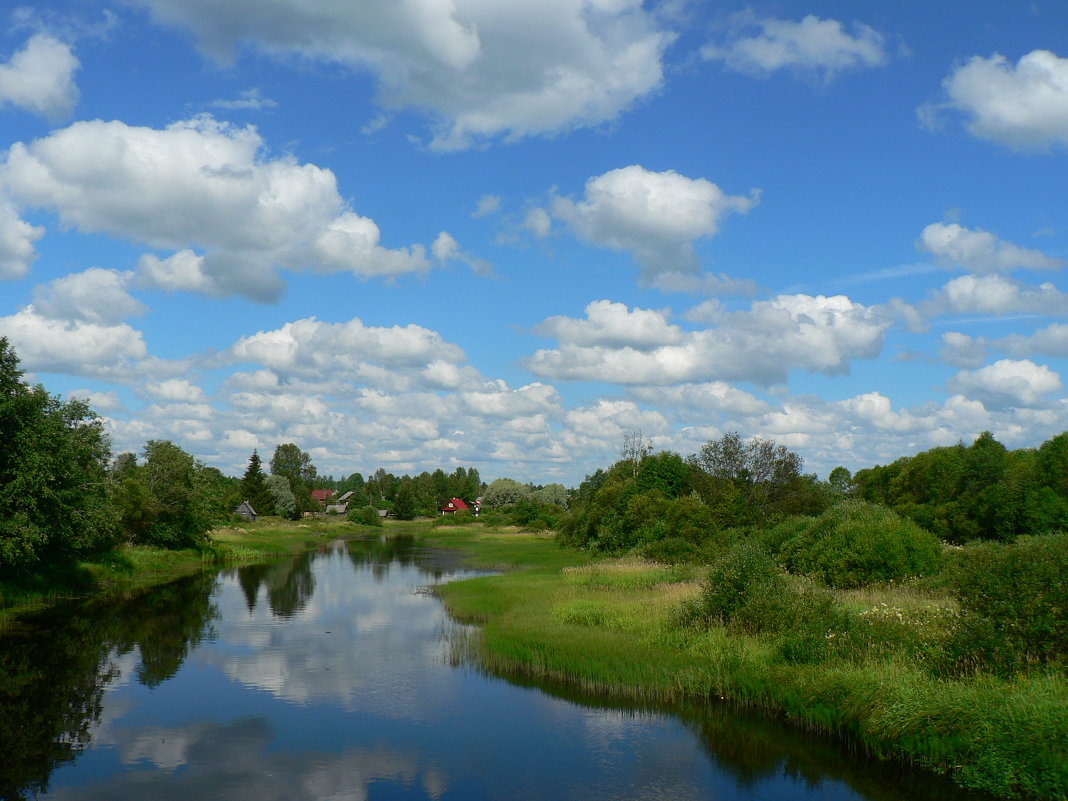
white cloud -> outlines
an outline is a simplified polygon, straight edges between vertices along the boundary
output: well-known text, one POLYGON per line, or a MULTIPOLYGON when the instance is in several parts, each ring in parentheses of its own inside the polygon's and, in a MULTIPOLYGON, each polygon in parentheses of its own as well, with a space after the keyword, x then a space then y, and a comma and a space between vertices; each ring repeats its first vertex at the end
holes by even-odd
POLYGON ((1024 356, 1040 354, 1059 357, 1068 357, 1068 324, 1054 323, 1028 336, 1013 334, 991 343, 1011 353, 1024 356))
POLYGON ((185 379, 174 378, 158 382, 151 382, 145 385, 145 390, 151 395, 163 401, 174 403, 190 403, 197 404, 203 402, 208 398, 202 388, 185 379))
POLYGON ((148 354, 142 333, 123 323, 103 325, 81 320, 58 320, 43 316, 30 305, 13 315, 0 318, 0 336, 7 336, 26 370, 66 373, 73 375, 129 376, 134 360, 144 359, 148 354))
POLYGON ((259 89, 253 88, 240 91, 238 99, 232 100, 215 100, 208 104, 216 108, 221 108, 229 110, 261 110, 265 108, 272 108, 278 106, 277 102, 262 95, 259 89))
POLYGON ((661 346, 677 344, 684 339, 683 331, 676 326, 668 323, 666 313, 654 310, 637 308, 630 310, 625 304, 603 300, 598 300, 586 305, 586 320, 578 320, 564 316, 555 316, 547 319, 534 329, 536 334, 557 339, 562 343, 584 346, 631 347, 641 350, 647 350, 661 346))
POLYGON ((735 71, 766 76, 783 68, 816 75, 827 81, 846 70, 883 65, 889 60, 883 36, 866 24, 854 23, 850 34, 839 21, 808 15, 799 22, 774 19, 751 20, 741 16, 722 43, 706 45, 700 52, 706 60, 722 60, 735 71), (748 37, 742 34, 757 28, 759 33, 748 37))
POLYGON ((647 403, 695 411, 702 414, 715 413, 730 415, 753 416, 762 414, 769 411, 769 403, 726 382, 720 381, 712 382, 665 387, 636 387, 630 392, 633 396, 647 403))
POLYGON ((921 117, 933 118, 942 107, 958 110, 966 116, 966 127, 973 135, 1019 150, 1047 149, 1056 145, 1068 146, 1068 60, 1046 50, 1034 50, 1020 58, 1014 66, 1000 53, 987 58, 975 56, 952 72, 942 83, 947 99, 939 104, 930 104, 920 109, 921 117))
POLYGON ((536 236, 541 239, 547 238, 552 232, 552 218, 544 208, 536 207, 529 210, 526 215, 523 222, 522 227, 532 232, 536 236))
MULTIPOLYGON (((560 348, 538 350, 528 361, 528 366, 536 375, 563 380, 595 380, 613 383, 657 385, 714 380, 746 380, 767 385, 785 380, 792 369, 804 369, 833 375, 847 372, 852 358, 874 358, 882 349, 884 335, 891 322, 880 310, 858 304, 843 296, 828 297, 801 295, 781 295, 771 300, 757 302, 747 311, 724 313, 717 327, 685 333, 677 343, 642 349, 629 345, 584 344, 563 341, 560 348)), ((597 343, 591 335, 599 329, 592 321, 573 321, 567 325, 557 317, 552 329, 566 333, 581 332, 590 343, 597 343)))
POLYGON ((222 62, 232 59, 235 50, 250 45, 280 59, 295 54, 307 60, 341 64, 359 70, 370 69, 379 80, 379 101, 388 110, 407 107, 428 111, 435 122, 432 148, 454 149, 502 136, 513 140, 611 121, 642 97, 657 89, 663 81, 662 54, 674 36, 659 28, 653 15, 643 9, 641 0, 514 0, 505 6, 476 0, 413 0, 399 4, 390 0, 342 4, 311 4, 298 0, 231 0, 226 3, 191 4, 182 0, 138 0, 160 21, 192 30, 205 51, 222 62))
POLYGON ((326 323, 310 318, 284 324, 283 328, 243 337, 228 350, 225 357, 233 362, 249 362, 262 365, 282 376, 359 379, 374 384, 392 377, 398 381, 415 375, 436 363, 457 365, 466 359, 461 348, 444 340, 438 333, 414 324, 386 328, 366 326, 357 318, 345 323, 326 323))
POLYGON ((141 264, 148 282, 170 289, 192 289, 216 295, 243 294, 257 300, 272 300, 282 288, 275 268, 351 273, 359 277, 388 276, 431 269, 422 244, 393 250, 381 246, 378 225, 352 211, 338 193, 333 172, 289 158, 264 159, 264 142, 253 127, 239 128, 202 116, 160 130, 98 120, 76 123, 29 144, 13 144, 0 175, 17 201, 55 211, 66 226, 126 237, 153 247, 179 250, 177 255, 161 259, 152 256, 141 264))
POLYGON ((472 217, 479 218, 490 216, 497 213, 500 209, 503 201, 501 197, 497 195, 488 194, 481 197, 477 204, 475 212, 472 213, 472 217))
POLYGON ((1047 256, 1039 251, 1018 246, 982 229, 968 229, 956 224, 935 223, 925 227, 916 245, 919 250, 930 253, 939 259, 959 266, 968 271, 979 273, 1002 272, 1018 269, 1049 270, 1065 267, 1065 261, 1047 256))
POLYGON ((554 198, 552 214, 570 225, 579 237, 599 246, 631 252, 646 271, 652 274, 663 272, 693 272, 699 263, 693 243, 717 233, 721 217, 730 212, 746 213, 758 203, 759 192, 753 191, 749 197, 727 195, 715 184, 703 178, 691 179, 674 171, 652 172, 636 164, 611 171, 587 180, 584 199, 577 201, 563 197, 554 198))
POLYGON ((133 274, 94 267, 56 279, 35 289, 34 296, 34 309, 43 316, 60 320, 75 320, 106 325, 114 325, 131 316, 141 315, 147 311, 147 307, 129 294, 127 289, 133 274))
POLYGON ((1062 316, 1068 313, 1068 293, 1061 292, 1052 283, 1044 283, 1036 287, 1026 285, 997 274, 981 276, 969 275, 961 276, 947 283, 942 289, 935 293, 932 300, 924 304, 923 309, 929 316, 948 313, 973 313, 999 315, 1015 313, 1035 313, 1062 316))
POLYGON ((34 243, 44 235, 45 231, 43 227, 34 226, 22 220, 13 204, 0 193, 0 280, 18 278, 27 274, 36 256, 34 243))
POLYGON ((70 46, 44 33, 39 33, 31 36, 23 49, 15 52, 7 63, 0 63, 0 109, 7 103, 50 118, 57 118, 70 114, 77 102, 79 93, 72 77, 80 65, 70 46))
POLYGON ((1004 359, 974 371, 962 371, 952 378, 948 384, 950 390, 981 402, 989 409, 1001 409, 1011 406, 1036 407, 1045 404, 1048 394, 1061 390, 1063 386, 1058 374, 1044 365, 1038 365, 1029 360, 1016 360, 1004 359))
POLYGON ((948 332, 942 335, 941 356, 946 363, 952 366, 963 368, 973 368, 978 367, 986 361, 986 354, 987 350, 985 340, 968 336, 958 332, 948 332))

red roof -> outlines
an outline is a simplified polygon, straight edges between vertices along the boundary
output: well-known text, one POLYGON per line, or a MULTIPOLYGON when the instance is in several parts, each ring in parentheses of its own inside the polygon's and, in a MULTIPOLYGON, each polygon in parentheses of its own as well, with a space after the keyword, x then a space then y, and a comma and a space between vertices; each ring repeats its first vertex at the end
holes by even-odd
POLYGON ((312 499, 320 503, 324 503, 332 497, 336 492, 330 489, 314 489, 310 491, 312 499))
POLYGON ((457 498, 452 498, 444 505, 438 511, 447 512, 469 511, 470 507, 461 499, 457 498))

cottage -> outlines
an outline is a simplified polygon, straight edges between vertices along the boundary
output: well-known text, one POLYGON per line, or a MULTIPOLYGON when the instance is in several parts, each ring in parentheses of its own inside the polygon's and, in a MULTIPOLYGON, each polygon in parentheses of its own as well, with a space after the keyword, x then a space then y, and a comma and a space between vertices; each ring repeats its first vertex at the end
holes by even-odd
POLYGON ((313 501, 315 501, 321 508, 325 506, 330 499, 336 494, 336 491, 331 489, 313 489, 310 494, 313 501))
POLYGON ((454 514, 458 512, 470 511, 470 507, 462 500, 458 498, 451 498, 446 504, 439 508, 439 512, 443 515, 454 514))
POLYGON ((257 517, 257 513, 256 512, 248 500, 245 500, 235 508, 234 513, 240 516, 247 521, 255 521, 257 517))

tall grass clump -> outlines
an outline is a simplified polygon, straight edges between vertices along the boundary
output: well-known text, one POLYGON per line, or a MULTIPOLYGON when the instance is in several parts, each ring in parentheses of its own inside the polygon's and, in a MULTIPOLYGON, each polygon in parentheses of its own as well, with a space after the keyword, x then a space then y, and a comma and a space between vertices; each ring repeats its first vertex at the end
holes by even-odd
POLYGON ((468 511, 461 511, 453 514, 444 515, 440 515, 433 519, 431 523, 431 527, 456 526, 460 526, 471 525, 480 521, 475 515, 468 511))
POLYGON ((816 518, 789 518, 771 532, 769 538, 779 549, 779 560, 790 572, 812 576, 831 587, 849 589, 873 583, 897 580, 912 576, 931 575, 939 569, 942 547, 938 539, 909 519, 901 517, 891 510, 864 501, 850 500, 835 505, 816 518))
POLYGON ((775 635, 779 655, 788 663, 818 662, 838 651, 846 644, 852 621, 849 611, 834 599, 829 592, 785 576, 768 550, 756 541, 743 541, 733 546, 712 562, 698 597, 683 602, 676 615, 676 622, 688 625, 720 625, 742 633, 775 635))
POLYGON ((960 605, 960 618, 945 648, 944 666, 954 674, 986 672, 1004 676, 1040 669, 1065 670, 1068 666, 1068 533, 1021 538, 1012 544, 986 543, 969 546, 955 554, 946 572, 948 582, 960 605))

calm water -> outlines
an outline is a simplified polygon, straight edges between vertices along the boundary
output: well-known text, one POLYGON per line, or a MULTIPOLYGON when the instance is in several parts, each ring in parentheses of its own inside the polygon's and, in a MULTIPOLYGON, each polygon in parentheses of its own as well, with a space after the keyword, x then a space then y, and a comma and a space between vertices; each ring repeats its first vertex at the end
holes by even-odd
POLYGON ((554 694, 551 688, 525 687, 451 663, 449 641, 464 628, 449 619, 428 586, 467 575, 450 557, 401 540, 340 542, 285 563, 248 567, 187 579, 126 601, 66 606, 31 618, 0 641, 0 798, 277 801, 391 799, 748 799, 877 799, 911 801, 974 799, 929 776, 904 774, 848 756, 839 746, 806 738, 771 722, 718 707, 710 710, 640 711, 554 694))

